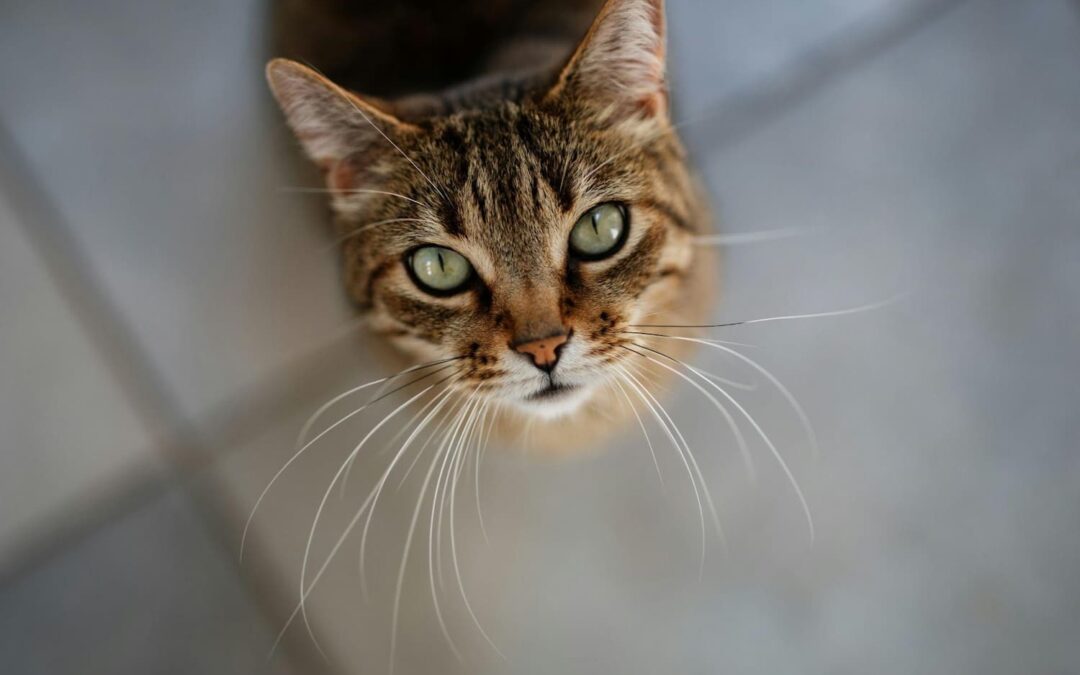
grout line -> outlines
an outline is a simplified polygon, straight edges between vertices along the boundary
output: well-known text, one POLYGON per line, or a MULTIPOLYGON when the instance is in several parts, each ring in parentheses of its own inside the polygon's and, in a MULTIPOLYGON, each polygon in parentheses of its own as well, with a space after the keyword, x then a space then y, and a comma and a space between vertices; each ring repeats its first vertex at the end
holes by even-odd
POLYGON ((75 547, 108 524, 114 522, 124 515, 140 509, 165 493, 170 484, 171 477, 144 465, 127 471, 108 490, 110 497, 106 500, 86 498, 79 498, 79 512, 49 519, 46 535, 32 536, 17 543, 15 554, 4 559, 0 565, 0 592, 60 555, 64 551, 75 547))
MULTIPOLYGON (((155 368, 119 309, 110 300, 72 229, 6 126, 0 123, 0 182, 23 231, 61 295, 121 389, 126 401, 149 428, 154 445, 162 451, 175 473, 165 479, 176 478, 179 489, 189 496, 197 513, 226 559, 237 568, 237 578, 252 598, 259 613, 271 628, 283 621, 280 608, 292 608, 292 601, 279 596, 278 589, 283 587, 268 576, 241 572, 229 543, 238 541, 238 522, 224 514, 237 512, 229 507, 230 497, 209 473, 200 475, 192 471, 214 455, 193 424, 183 416, 178 400, 155 368)), ((299 665, 304 673, 329 673, 333 671, 306 641, 286 638, 280 658, 289 665, 299 665)), ((55 546, 39 543, 40 551, 65 549, 65 542, 57 538, 55 546)), ((255 558, 262 547, 257 537, 248 542, 255 558)), ((69 538, 77 536, 78 527, 72 525, 64 534, 69 538)))
POLYGON ((884 16, 859 22, 836 37, 810 48, 772 76, 767 76, 710 106, 704 112, 692 116, 691 129, 700 124, 701 133, 688 133, 692 154, 703 159, 742 139, 752 135, 834 82, 853 72, 892 47, 901 43, 969 0, 920 0, 906 4, 892 12, 882 12, 884 16))

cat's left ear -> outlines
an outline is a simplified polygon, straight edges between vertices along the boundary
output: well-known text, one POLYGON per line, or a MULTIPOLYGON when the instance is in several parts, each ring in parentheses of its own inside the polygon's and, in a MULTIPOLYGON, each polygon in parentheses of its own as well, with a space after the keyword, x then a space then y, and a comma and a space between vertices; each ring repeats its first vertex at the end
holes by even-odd
POLYGON ((607 121, 618 122, 630 118, 666 122, 668 118, 668 94, 666 76, 666 49, 664 0, 608 0, 561 72, 548 96, 565 96, 593 110, 607 121))
POLYGON ((272 92, 286 115, 287 121, 309 157, 326 172, 331 187, 340 188, 352 187, 360 172, 368 170, 393 149, 392 140, 417 131, 415 127, 398 119, 377 100, 363 98, 344 89, 310 68, 286 59, 273 59, 267 66, 266 73, 272 92))

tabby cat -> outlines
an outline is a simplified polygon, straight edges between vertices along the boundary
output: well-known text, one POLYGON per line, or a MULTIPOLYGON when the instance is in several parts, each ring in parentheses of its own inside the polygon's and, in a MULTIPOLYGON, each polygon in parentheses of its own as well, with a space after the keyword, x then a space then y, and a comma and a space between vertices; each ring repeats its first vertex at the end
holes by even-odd
POLYGON ((646 359, 649 338, 637 324, 698 324, 710 303, 714 277, 710 251, 693 243, 709 226, 709 212, 671 121, 665 67, 664 0, 608 0, 600 7, 590 0, 377 3, 286 2, 279 11, 285 52, 321 67, 326 75, 294 60, 275 59, 266 67, 270 85, 302 147, 324 174, 341 243, 346 290, 370 325, 421 364, 431 364, 447 391, 497 403, 504 432, 529 425, 533 441, 557 448, 576 446, 614 427, 630 413, 627 378, 656 378, 665 372, 646 359))

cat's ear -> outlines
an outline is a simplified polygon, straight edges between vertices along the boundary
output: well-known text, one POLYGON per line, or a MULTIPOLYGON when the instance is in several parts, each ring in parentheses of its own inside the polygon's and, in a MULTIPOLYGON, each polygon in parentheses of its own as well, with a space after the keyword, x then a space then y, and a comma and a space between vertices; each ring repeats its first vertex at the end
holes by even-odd
POLYGON ((309 157, 328 173, 332 184, 336 182, 333 173, 347 158, 352 165, 360 157, 374 162, 377 154, 392 149, 391 139, 415 131, 415 127, 399 120, 376 101, 362 98, 340 87, 312 69, 287 59, 274 59, 267 64, 266 72, 271 90, 285 114, 289 124, 309 157))
POLYGON ((607 0, 585 36, 561 71, 549 96, 570 96, 580 103, 591 107, 607 119, 615 121, 633 117, 645 120, 667 121, 668 111, 664 0, 607 0))

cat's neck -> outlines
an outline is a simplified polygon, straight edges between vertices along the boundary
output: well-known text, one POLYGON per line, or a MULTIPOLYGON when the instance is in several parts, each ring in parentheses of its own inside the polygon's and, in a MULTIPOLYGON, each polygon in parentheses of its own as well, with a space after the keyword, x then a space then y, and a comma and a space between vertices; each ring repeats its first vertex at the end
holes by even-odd
POLYGON ((311 0, 293 1, 279 0, 275 18, 276 53, 311 65, 344 86, 369 96, 392 98, 444 92, 455 106, 476 98, 493 86, 520 87, 564 61, 595 15, 603 0, 406 0, 390 3, 380 0, 311 0))

